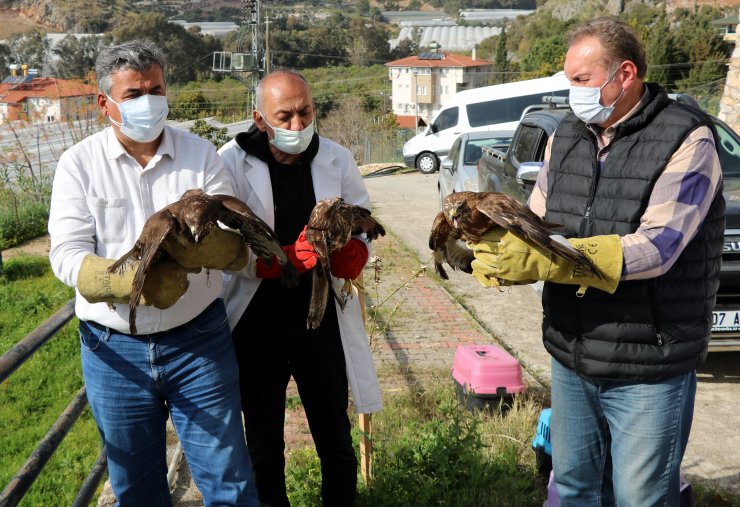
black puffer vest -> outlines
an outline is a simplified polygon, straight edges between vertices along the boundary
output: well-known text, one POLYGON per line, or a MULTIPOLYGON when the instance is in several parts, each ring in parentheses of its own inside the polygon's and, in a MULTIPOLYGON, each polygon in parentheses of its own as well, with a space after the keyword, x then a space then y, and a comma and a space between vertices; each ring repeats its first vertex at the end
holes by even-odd
MULTIPOLYGON (((721 190, 714 199, 704 223, 669 271, 657 278, 621 282, 614 295, 592 288, 582 297, 576 297, 576 286, 546 283, 543 295, 543 332, 545 347, 559 362, 584 376, 633 381, 650 381, 668 378, 697 368, 705 360, 711 325, 711 315, 718 285, 724 232, 724 201, 721 190)), ((652 99, 639 113, 617 127, 606 161, 599 171, 596 140, 593 133, 572 114, 557 129, 552 147, 548 178, 547 220, 565 225, 565 235, 580 237, 614 234, 627 235, 637 230, 655 183, 669 160, 691 131, 700 125, 713 126, 708 116, 670 100, 661 88, 652 84, 647 86, 652 99)))

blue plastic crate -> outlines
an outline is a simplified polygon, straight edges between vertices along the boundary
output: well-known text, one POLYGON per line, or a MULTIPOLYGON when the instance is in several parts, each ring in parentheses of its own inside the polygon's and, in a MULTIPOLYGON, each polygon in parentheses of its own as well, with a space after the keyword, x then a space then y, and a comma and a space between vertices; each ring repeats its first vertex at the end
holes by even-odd
POLYGON ((537 466, 540 473, 544 476, 548 476, 552 467, 552 448, 550 436, 550 422, 552 409, 547 408, 542 410, 539 418, 536 435, 532 441, 532 447, 535 453, 537 461, 537 466))

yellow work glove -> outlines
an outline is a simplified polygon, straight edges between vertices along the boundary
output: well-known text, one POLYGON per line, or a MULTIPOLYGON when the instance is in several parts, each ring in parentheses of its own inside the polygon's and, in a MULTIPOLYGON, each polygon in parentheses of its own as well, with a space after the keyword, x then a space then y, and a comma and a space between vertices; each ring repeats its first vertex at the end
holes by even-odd
POLYGON ((623 254, 619 235, 608 235, 568 239, 571 245, 586 256, 600 272, 601 276, 583 263, 573 264, 547 251, 526 242, 515 234, 499 228, 485 234, 477 244, 469 245, 474 252, 475 259, 472 263, 473 275, 486 287, 539 280, 579 286, 578 295, 583 295, 587 287, 593 287, 611 293, 615 292, 621 276, 623 264, 623 254))
MULTIPOLYGON (((139 261, 134 262, 126 268, 123 273, 109 273, 108 268, 116 261, 88 254, 83 260, 77 279, 77 288, 81 295, 90 303, 129 303, 129 298, 135 273, 139 265, 139 261)), ((174 262, 168 261, 154 263, 149 269, 146 276, 140 304, 165 309, 175 304, 188 289, 187 271, 174 262)))
POLYGON ((188 270, 198 270, 198 268, 214 269, 230 271, 238 271, 245 267, 248 259, 248 252, 245 241, 239 233, 222 229, 218 227, 214 227, 198 244, 190 244, 184 248, 176 239, 168 237, 161 246, 179 265, 188 270))

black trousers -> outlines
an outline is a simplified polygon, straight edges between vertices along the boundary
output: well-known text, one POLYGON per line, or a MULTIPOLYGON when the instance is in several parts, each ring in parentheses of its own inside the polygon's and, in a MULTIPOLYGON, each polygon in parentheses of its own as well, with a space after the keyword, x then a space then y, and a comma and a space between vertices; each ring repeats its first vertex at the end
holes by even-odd
POLYGON ((247 441, 261 503, 271 507, 289 506, 285 485, 284 431, 286 390, 291 374, 295 380, 321 464, 322 478, 322 495, 324 506, 350 507, 355 505, 357 474, 357 461, 352 444, 350 423, 347 412, 348 404, 348 385, 343 351, 333 302, 329 301, 324 321, 318 330, 306 330, 305 317, 291 319, 281 316, 256 315, 248 309, 233 331, 233 337, 240 370, 240 386, 247 441))

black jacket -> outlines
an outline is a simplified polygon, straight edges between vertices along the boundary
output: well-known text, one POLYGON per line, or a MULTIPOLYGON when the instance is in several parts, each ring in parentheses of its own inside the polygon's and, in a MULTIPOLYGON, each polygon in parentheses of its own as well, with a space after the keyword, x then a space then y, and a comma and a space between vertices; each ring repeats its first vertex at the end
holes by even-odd
MULTIPOLYGON (((582 298, 576 297, 576 286, 546 283, 543 295, 543 330, 545 347, 559 362, 585 376, 634 381, 648 381, 668 378, 697 368, 705 359, 711 326, 711 315, 718 285, 724 230, 724 202, 720 188, 703 224, 669 271, 657 278, 621 282, 613 296, 591 287, 582 298)), ((547 220, 564 224, 568 235, 578 237, 613 234, 626 235, 637 230, 656 181, 670 159, 692 130, 701 125, 713 128, 710 118, 701 112, 670 100, 660 86, 649 84, 650 101, 636 115, 617 127, 604 164, 599 168, 595 135, 572 114, 555 131, 548 176, 547 220)))

